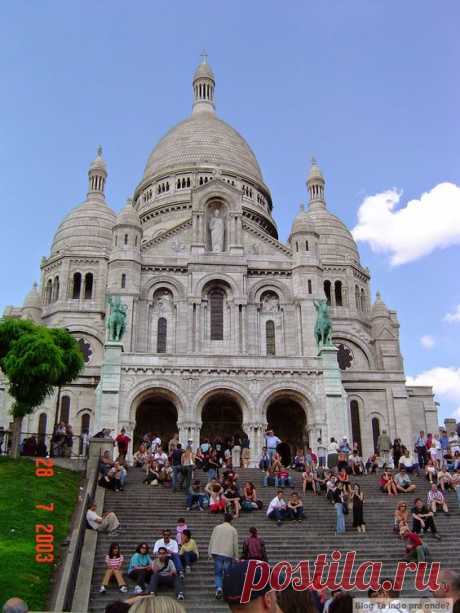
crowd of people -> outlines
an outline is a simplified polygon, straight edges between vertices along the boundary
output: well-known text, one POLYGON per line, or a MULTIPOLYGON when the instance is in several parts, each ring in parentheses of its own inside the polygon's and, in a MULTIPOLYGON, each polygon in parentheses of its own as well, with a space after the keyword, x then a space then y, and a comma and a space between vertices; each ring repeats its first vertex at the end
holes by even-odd
MULTIPOLYGON (((353 527, 357 532, 366 533, 365 498, 359 482, 362 475, 375 474, 382 495, 401 497, 413 494, 418 489, 410 476, 425 474, 427 493, 419 493, 411 505, 399 501, 394 513, 393 528, 396 536, 404 542, 406 560, 427 561, 431 556, 423 539, 427 533, 440 540, 435 518, 438 513, 450 514, 444 494, 450 489, 456 491, 460 506, 460 477, 459 452, 451 440, 447 448, 443 447, 444 432, 432 437, 417 436, 412 452, 397 439, 392 444, 384 430, 379 438, 376 453, 364 460, 356 443, 350 444, 345 436, 339 443, 332 437, 327 445, 318 439, 315 453, 311 448, 297 450, 289 465, 285 466, 278 448, 281 441, 272 430, 268 430, 259 463, 261 474, 261 487, 274 487, 277 491, 265 510, 265 517, 280 526, 285 522, 303 522, 306 518, 304 503, 307 495, 324 496, 335 509, 335 535, 346 533, 346 515, 351 514, 353 527), (293 488, 295 473, 300 473, 301 491, 293 488), (430 452, 432 444, 437 454, 430 452), (438 454, 438 443, 443 451, 438 454)), ((224 596, 224 578, 236 563, 251 559, 268 560, 265 544, 255 526, 251 527, 240 551, 235 523, 242 513, 261 511, 264 505, 257 494, 256 484, 251 481, 240 482, 237 468, 247 465, 250 455, 245 453, 247 441, 237 435, 226 441, 205 439, 195 450, 190 439, 183 447, 176 434, 165 446, 158 435, 150 433, 144 436, 133 457, 133 466, 144 472, 144 486, 170 487, 174 492, 184 492, 184 512, 223 513, 223 521, 215 527, 208 545, 208 556, 214 560, 215 595, 218 600, 224 596)), ((135 595, 155 594, 162 585, 174 590, 177 600, 185 599, 185 578, 199 560, 199 549, 185 515, 177 520, 174 536, 166 527, 159 539, 150 545, 144 542, 130 553, 126 564, 117 541, 111 544, 106 557, 106 570, 100 590, 105 592, 113 579, 122 593, 127 591, 127 577, 133 582, 135 595)), ((130 439, 123 429, 114 441, 119 456, 113 460, 113 453, 108 451, 101 457, 99 467, 99 485, 122 493, 130 470, 126 460, 130 439)), ((99 516, 94 505, 87 512, 88 527, 118 535, 120 530, 119 520, 113 512, 99 516)))

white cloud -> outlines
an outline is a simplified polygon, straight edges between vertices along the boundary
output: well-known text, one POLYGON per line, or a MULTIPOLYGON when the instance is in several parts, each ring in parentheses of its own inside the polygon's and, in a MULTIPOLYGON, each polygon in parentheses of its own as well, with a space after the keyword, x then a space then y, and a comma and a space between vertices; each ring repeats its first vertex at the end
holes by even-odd
POLYGON ((396 209, 402 194, 394 188, 365 198, 358 210, 358 223, 352 232, 356 241, 368 242, 374 252, 390 254, 391 265, 400 265, 420 258, 437 249, 460 244, 460 187, 448 182, 437 184, 431 191, 422 194, 420 198, 409 201, 404 208, 396 209))
POLYGON ((459 406, 452 416, 460 420, 460 368, 448 367, 436 367, 419 374, 414 377, 408 376, 406 382, 407 386, 416 385, 429 385, 433 386, 434 393, 439 396, 451 402, 458 403, 459 406))
POLYGON ((420 343, 424 348, 429 349, 433 348, 435 344, 435 338, 429 335, 425 335, 420 338, 420 343))
POLYGON ((460 322, 460 303, 452 313, 447 313, 443 319, 447 322, 452 323, 460 322))

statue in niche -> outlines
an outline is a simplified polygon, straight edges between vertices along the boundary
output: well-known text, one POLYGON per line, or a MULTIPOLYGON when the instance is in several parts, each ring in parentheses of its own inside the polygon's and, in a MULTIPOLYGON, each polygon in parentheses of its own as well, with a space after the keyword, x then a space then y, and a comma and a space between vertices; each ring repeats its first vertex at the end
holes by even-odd
POLYGON ((157 296, 156 305, 160 313, 164 313, 166 311, 170 311, 172 303, 172 298, 171 294, 168 290, 164 290, 157 296))
POLYGON ((219 253, 223 252, 224 242, 224 221, 220 214, 220 210, 216 207, 209 222, 209 227, 211 239, 211 251, 215 253, 219 253))
POLYGON ((275 293, 269 293, 265 294, 262 300, 262 311, 265 313, 274 313, 278 312, 279 306, 279 300, 275 293))

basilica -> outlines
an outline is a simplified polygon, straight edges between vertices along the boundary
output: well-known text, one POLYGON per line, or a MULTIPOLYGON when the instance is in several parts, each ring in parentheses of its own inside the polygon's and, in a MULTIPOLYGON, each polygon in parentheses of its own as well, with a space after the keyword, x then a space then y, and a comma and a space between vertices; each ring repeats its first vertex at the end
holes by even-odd
MULTIPOLYGON (((183 442, 246 433, 249 438, 253 466, 262 449, 266 427, 270 426, 292 452, 299 446, 317 447, 319 438, 326 444, 331 437, 357 442, 364 456, 371 454, 382 430, 410 445, 417 430, 438 431, 437 411, 431 387, 406 386, 396 311, 389 309, 378 293, 372 302, 369 269, 362 265, 356 244, 348 228, 331 211, 333 204, 326 201, 325 177, 313 159, 306 182, 308 204, 295 216, 287 242, 280 241, 274 216, 278 212, 253 151, 241 135, 215 114, 215 76, 205 57, 193 76, 193 106, 191 115, 168 131, 152 151, 141 180, 118 216, 104 199, 108 172, 101 148, 89 169, 86 201, 72 209, 57 228, 48 257, 42 258, 40 286, 34 285, 21 307, 7 307, 5 316, 27 318, 51 327, 65 327, 75 336, 85 357, 85 367, 78 379, 59 392, 59 419, 72 425, 75 433, 125 428, 135 443, 148 430, 168 441, 176 431, 183 442), (315 336, 316 308, 320 300, 327 300, 332 327, 332 343, 318 343, 315 336), (123 313, 123 327, 108 326, 114 305, 123 313)), ((56 398, 51 397, 23 422, 23 432, 50 433, 54 426, 56 398)), ((0 424, 7 428, 12 419, 5 381, 0 379, 0 424)))

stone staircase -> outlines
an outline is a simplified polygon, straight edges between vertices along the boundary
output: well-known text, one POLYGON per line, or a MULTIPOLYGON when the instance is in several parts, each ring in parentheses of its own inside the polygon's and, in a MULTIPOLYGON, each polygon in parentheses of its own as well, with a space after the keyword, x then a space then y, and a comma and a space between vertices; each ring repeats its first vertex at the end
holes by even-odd
MULTIPOLYGON (((404 544, 392 532, 393 514, 398 500, 405 499, 411 507, 415 494, 401 495, 396 498, 384 495, 379 491, 376 475, 368 475, 355 479, 361 486, 365 495, 364 516, 368 530, 364 535, 353 530, 351 512, 346 518, 347 534, 335 537, 335 509, 323 496, 315 497, 310 491, 303 498, 307 520, 300 524, 288 522, 279 527, 273 522, 266 519, 265 511, 268 503, 275 494, 275 487, 262 488, 262 471, 254 469, 238 469, 240 484, 249 479, 256 485, 258 496, 264 503, 264 510, 243 514, 233 522, 239 533, 240 546, 251 525, 256 526, 265 540, 270 563, 285 560, 293 562, 308 559, 313 561, 318 554, 338 549, 344 554, 348 551, 356 551, 356 564, 369 560, 383 561, 382 578, 393 578, 398 560, 404 556, 404 544)), ((138 543, 145 541, 151 544, 161 536, 162 528, 169 527, 174 537, 177 517, 184 516, 199 547, 200 559, 185 580, 186 599, 184 603, 188 612, 209 611, 213 612, 228 611, 226 604, 215 600, 213 581, 213 563, 207 559, 207 548, 212 528, 222 521, 222 514, 217 516, 195 510, 188 513, 185 509, 185 496, 183 492, 174 493, 168 488, 142 485, 144 473, 139 469, 131 468, 124 492, 106 492, 104 511, 115 511, 122 525, 121 534, 115 538, 99 533, 91 588, 90 611, 102 612, 108 603, 123 597, 114 585, 104 594, 98 593, 105 567, 104 558, 113 539, 118 542, 125 557, 125 577, 129 559, 138 543)), ((434 561, 439 560, 443 566, 460 570, 460 514, 455 493, 448 493, 450 516, 438 515, 435 520, 442 539, 440 543, 427 534, 425 541, 429 547, 434 561)), ((417 487, 416 495, 425 499, 428 488, 425 479, 414 477, 417 487)), ((294 475, 296 490, 301 492, 299 474, 294 475)), ((206 475, 198 470, 196 476, 206 482, 206 475)), ((409 594, 412 587, 408 584, 409 594)))

